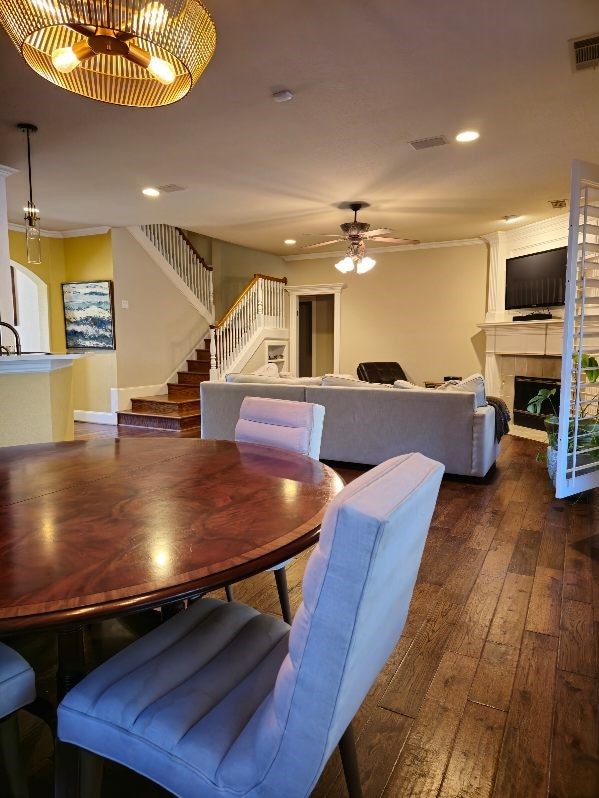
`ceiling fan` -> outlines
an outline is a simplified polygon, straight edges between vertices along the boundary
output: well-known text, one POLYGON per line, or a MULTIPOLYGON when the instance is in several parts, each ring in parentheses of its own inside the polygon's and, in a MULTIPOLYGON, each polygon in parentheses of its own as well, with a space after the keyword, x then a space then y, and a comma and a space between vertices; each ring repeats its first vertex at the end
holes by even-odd
POLYGON ((363 207, 369 207, 368 203, 362 202, 352 202, 347 205, 354 213, 354 218, 352 222, 347 222, 340 225, 343 235, 334 234, 323 236, 326 240, 313 244, 303 245, 303 249, 315 248, 325 246, 347 240, 348 246, 346 257, 334 266, 341 272, 349 272, 355 268, 358 274, 364 273, 372 269, 376 261, 366 255, 366 241, 374 241, 400 245, 419 244, 418 240, 390 237, 391 230, 386 228, 379 228, 371 230, 369 223, 357 221, 357 214, 363 207))

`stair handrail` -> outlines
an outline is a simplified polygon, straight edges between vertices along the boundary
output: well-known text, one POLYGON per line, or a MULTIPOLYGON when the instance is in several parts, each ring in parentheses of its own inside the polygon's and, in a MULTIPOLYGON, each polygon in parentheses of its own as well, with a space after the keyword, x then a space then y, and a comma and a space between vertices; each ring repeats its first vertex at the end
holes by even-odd
POLYGON ((213 282, 212 267, 207 265, 204 259, 198 252, 180 228, 164 224, 146 224, 140 228, 147 238, 192 293, 206 309, 212 318, 214 313, 213 282))
POLYGON ((205 269, 211 272, 213 271, 213 267, 207 264, 205 260, 201 254, 197 250, 194 245, 188 237, 183 229, 176 227, 175 228, 186 244, 205 269))
POLYGON ((283 285, 287 285, 287 279, 261 274, 254 274, 253 278, 218 322, 210 326, 210 349, 211 361, 210 376, 211 380, 217 380, 222 378, 232 363, 236 360, 255 332, 262 327, 285 327, 283 292, 283 285))
POLYGON ((211 328, 216 329, 221 328, 233 313, 238 305, 241 304, 246 296, 258 282, 259 279, 269 280, 275 282, 279 282, 286 285, 288 281, 287 277, 279 278, 261 274, 255 274, 251 280, 228 310, 225 313, 220 320, 211 325, 211 328))

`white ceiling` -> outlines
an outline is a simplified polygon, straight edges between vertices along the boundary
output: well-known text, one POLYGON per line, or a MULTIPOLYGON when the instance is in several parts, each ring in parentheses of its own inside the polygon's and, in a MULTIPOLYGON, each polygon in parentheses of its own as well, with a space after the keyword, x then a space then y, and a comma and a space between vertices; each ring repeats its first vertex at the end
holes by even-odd
MULTIPOLYGON (((14 127, 20 121, 37 123, 40 132, 32 139, 34 196, 45 229, 63 230, 100 225, 118 226, 154 222, 170 223, 225 240, 279 254, 300 252, 282 244, 285 237, 308 243, 307 233, 334 233, 352 214, 336 207, 341 201, 366 200, 373 206, 360 215, 374 227, 391 227, 397 236, 433 241, 473 237, 504 227, 504 214, 523 214, 522 224, 555 215, 548 200, 569 197, 569 172, 573 157, 599 162, 599 70, 571 71, 567 39, 599 32, 599 5, 596 0, 458 0, 451 3, 432 0, 205 0, 218 28, 216 56, 187 98, 173 106, 148 111, 104 105, 61 90, 32 72, 0 31, 0 163, 26 170, 24 135, 14 127), (169 183, 184 185, 187 190, 150 200, 140 194, 141 187, 169 183), (450 142, 441 148, 413 151, 407 141, 444 134, 450 142), (462 129, 479 129, 482 138, 472 144, 457 144, 452 137, 462 129), (278 105, 270 98, 273 90, 291 88, 296 98, 278 105)), ((27 191, 24 171, 8 179, 9 220, 20 223, 27 191)))

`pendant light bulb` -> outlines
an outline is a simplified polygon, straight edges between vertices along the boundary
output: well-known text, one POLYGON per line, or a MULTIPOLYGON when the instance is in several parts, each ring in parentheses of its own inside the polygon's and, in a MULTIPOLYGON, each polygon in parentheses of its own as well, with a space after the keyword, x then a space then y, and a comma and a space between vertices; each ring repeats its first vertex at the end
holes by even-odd
POLYGON ((364 256, 358 261, 356 269, 358 274, 363 274, 369 271, 376 265, 376 261, 372 258, 368 256, 364 256))
POLYGON ((174 70, 170 63, 162 59, 152 56, 147 68, 149 73, 159 82, 164 85, 169 85, 174 82, 176 75, 174 70))
POLYGON ((141 9, 139 16, 140 18, 150 31, 153 31, 164 27, 168 19, 168 11, 162 3, 155 1, 149 3, 141 9))
POLYGON ((52 63, 55 69, 63 74, 67 74, 73 71, 77 67, 79 66, 80 62, 72 47, 66 47, 54 50, 51 57, 52 63))
POLYGON ((336 265, 335 263, 335 268, 339 271, 343 273, 348 273, 354 270, 354 266, 353 259, 347 255, 345 258, 340 261, 336 265))

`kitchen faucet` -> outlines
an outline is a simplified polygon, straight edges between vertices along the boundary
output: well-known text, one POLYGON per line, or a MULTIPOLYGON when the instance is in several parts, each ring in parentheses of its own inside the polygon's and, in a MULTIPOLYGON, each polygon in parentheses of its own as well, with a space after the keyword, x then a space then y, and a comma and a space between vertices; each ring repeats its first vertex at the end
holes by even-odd
MULTIPOLYGON (((0 328, 5 327, 12 331, 15 339, 16 353, 18 355, 22 355, 20 336, 16 328, 12 325, 6 322, 0 321, 0 328)), ((0 332, 0 357, 5 350, 7 354, 11 354, 6 346, 2 346, 1 335, 1 330, 0 332)))

